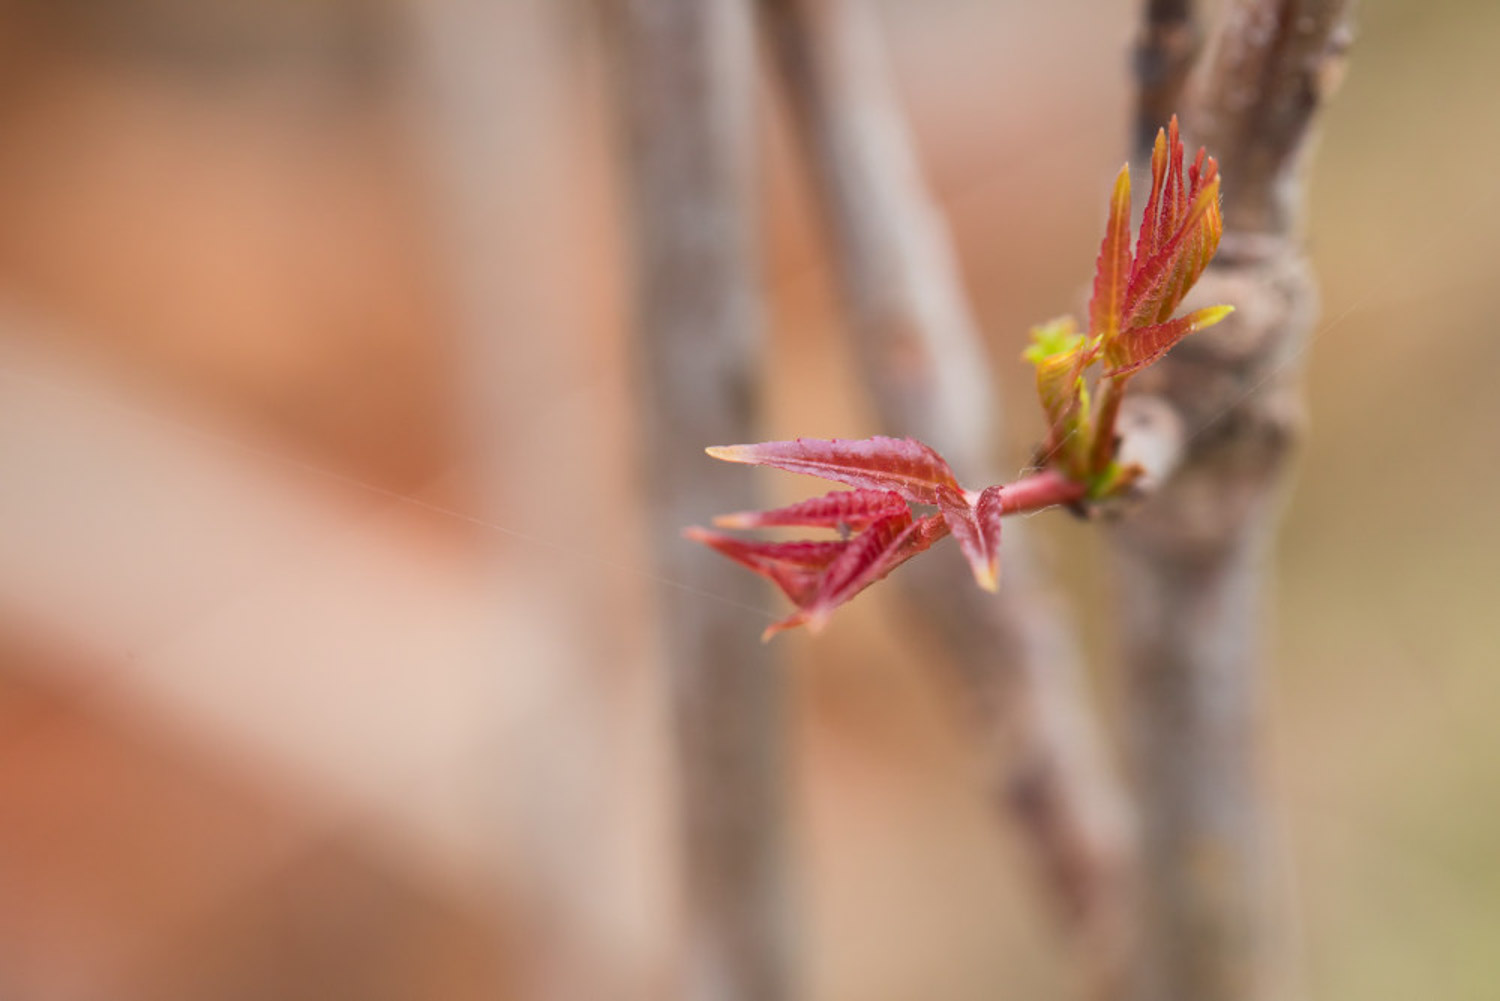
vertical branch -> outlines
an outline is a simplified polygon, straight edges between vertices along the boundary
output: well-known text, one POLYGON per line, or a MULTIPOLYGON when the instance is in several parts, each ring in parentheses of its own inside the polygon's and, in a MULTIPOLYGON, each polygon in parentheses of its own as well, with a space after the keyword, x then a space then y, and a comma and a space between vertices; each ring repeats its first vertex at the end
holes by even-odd
POLYGON ((690 582, 727 602, 663 592, 661 630, 677 735, 686 926, 687 997, 700 1001, 775 1001, 786 996, 788 973, 779 887, 782 804, 780 680, 763 646, 745 643, 745 609, 763 597, 753 580, 705 548, 681 541, 677 530, 711 512, 744 507, 743 480, 732 468, 705 460, 705 445, 754 439, 760 324, 753 232, 753 27, 744 0, 624 0, 610 5, 629 161, 629 195, 637 280, 636 326, 652 552, 660 554, 659 571, 668 579, 690 582))
MULTIPOLYGON (((814 186, 827 221, 864 376, 886 431, 918 437, 943 451, 963 477, 996 482, 998 407, 974 320, 966 301, 949 236, 921 176, 913 145, 889 82, 877 29, 863 0, 762 0, 761 4, 814 186)), ((1030 587, 1020 531, 1007 534, 1004 585, 998 597, 979 592, 957 561, 918 561, 902 574, 907 596, 933 627, 973 697, 975 714, 992 741, 997 796, 1015 819, 1079 939, 1097 996, 1112 996, 1122 982, 1129 838, 1123 804, 1105 760, 1097 724, 1089 712, 1071 633, 1050 601, 1030 587)))
POLYGON ((883 422, 942 449, 959 472, 973 473, 993 465, 996 449, 996 407, 978 332, 964 295, 951 243, 939 210, 926 189, 910 135, 889 82, 877 29, 863 0, 762 0, 784 87, 834 247, 835 263, 859 349, 857 356, 883 422))
POLYGON ((1351 0, 1288 0, 1253 2, 1237 0, 1225 11, 1223 27, 1207 57, 1190 108, 1190 126, 1197 141, 1211 145, 1225 177, 1224 204, 1226 231, 1231 234, 1262 234, 1279 238, 1295 237, 1300 221, 1300 170, 1314 119, 1342 79, 1352 35, 1350 20, 1351 0))
POLYGON ((1201 39, 1192 0, 1145 0, 1144 21, 1134 52, 1134 62, 1138 85, 1136 118, 1133 136, 1133 157, 1142 160, 1148 159, 1156 131, 1181 110, 1180 104, 1187 79, 1198 54, 1201 39))
POLYGON ((1274 529, 1286 458, 1301 425, 1299 356, 1316 316, 1315 287, 1297 241, 1300 165, 1315 115, 1336 82, 1348 39, 1346 0, 1231 0, 1189 103, 1187 130, 1221 159, 1226 227, 1220 255, 1194 291, 1201 301, 1233 303, 1238 312, 1211 335, 1188 340, 1136 381, 1141 395, 1126 401, 1137 413, 1168 406, 1187 435, 1175 472, 1156 495, 1116 527, 1111 536, 1119 558, 1122 644, 1128 679, 1128 726, 1143 820, 1145 904, 1142 925, 1144 996, 1162 1001, 1245 1001, 1273 996, 1281 977, 1271 889, 1275 867, 1257 769, 1261 610, 1267 543, 1274 529))
MULTIPOLYGON (((505 524, 586 522, 589 506, 549 491, 546 506, 515 472, 536 464, 528 452, 543 430, 533 409, 539 388, 566 383, 571 354, 568 337, 531 338, 530 331, 567 329, 575 321, 558 286, 564 255, 557 206, 571 194, 555 166, 572 152, 566 119, 568 82, 559 58, 554 6, 546 0, 427 0, 394 8, 415 45, 413 93, 434 214, 434 239, 455 327, 455 393, 468 469, 484 519, 505 524)), ((484 796, 487 830, 507 892, 525 900, 538 944, 517 957, 523 997, 551 1001, 596 995, 605 983, 620 998, 640 998, 645 963, 619 949, 614 914, 638 893, 614 873, 623 811, 613 806, 610 790, 630 776, 609 736, 614 708, 597 697, 601 665, 591 638, 562 628, 552 595, 577 593, 576 572, 544 547, 512 547, 488 534, 483 545, 484 585, 496 616, 483 630, 486 656, 494 667, 477 697, 486 700, 496 757, 484 796), (515 623, 530 621, 544 648, 515 633, 515 623), (545 648, 546 657, 516 653, 545 648)), ((591 539, 574 540, 586 552, 591 539)))

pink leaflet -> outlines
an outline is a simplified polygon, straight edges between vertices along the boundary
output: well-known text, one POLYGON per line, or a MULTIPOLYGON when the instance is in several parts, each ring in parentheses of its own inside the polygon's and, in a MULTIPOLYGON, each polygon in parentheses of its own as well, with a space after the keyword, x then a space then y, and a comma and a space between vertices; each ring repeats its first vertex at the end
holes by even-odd
POLYGON ((1131 328, 1123 333, 1107 353, 1111 369, 1105 373, 1106 377, 1116 377, 1130 374, 1156 361, 1186 335, 1217 323, 1232 311, 1229 306, 1205 307, 1181 317, 1151 326, 1131 328))
POLYGON ((800 607, 806 604, 817 591, 822 574, 849 547, 849 542, 836 540, 776 542, 740 538, 691 526, 683 531, 684 537, 708 546, 775 583, 789 599, 800 607))
POLYGON ((818 581, 816 589, 797 612, 765 629, 762 639, 767 639, 784 630, 806 624, 814 633, 824 626, 834 609, 849 601, 867 587, 883 578, 902 563, 924 550, 948 533, 948 527, 938 514, 912 521, 908 514, 883 519, 849 542, 846 549, 824 571, 818 581))
POLYGON ((1001 539, 1001 520, 1003 512, 1003 492, 1000 486, 990 486, 981 493, 976 504, 970 506, 966 499, 959 497, 942 505, 942 514, 970 565, 976 581, 981 588, 992 592, 998 590, 999 570, 999 550, 1001 539))
POLYGON ((745 511, 714 517, 714 523, 720 527, 744 529, 775 526, 841 527, 857 531, 880 519, 907 511, 907 502, 895 491, 857 490, 835 491, 785 507, 763 511, 745 511))
POLYGON ((912 503, 937 504, 943 492, 961 490, 948 464, 927 445, 910 438, 873 437, 859 440, 825 439, 803 439, 707 448, 708 455, 725 461, 768 466, 844 483, 862 490, 893 491, 912 503))
POLYGON ((1106 230, 1096 263, 1096 273, 1090 305, 1090 334, 1108 343, 1119 330, 1123 319, 1125 295, 1129 283, 1131 262, 1129 218, 1130 210, 1130 176, 1128 164, 1119 171, 1111 199, 1106 230))

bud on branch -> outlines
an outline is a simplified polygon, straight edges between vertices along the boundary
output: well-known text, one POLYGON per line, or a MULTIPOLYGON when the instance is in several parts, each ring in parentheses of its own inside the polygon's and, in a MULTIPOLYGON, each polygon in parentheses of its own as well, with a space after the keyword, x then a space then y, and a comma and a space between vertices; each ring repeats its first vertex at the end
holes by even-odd
POLYGON ((997 590, 1002 518, 1058 505, 1098 504, 1127 494, 1143 470, 1119 461, 1115 423, 1126 384, 1133 375, 1163 357, 1182 337, 1221 321, 1233 307, 1216 305, 1174 319, 1172 315, 1214 255, 1222 232, 1217 163, 1201 149, 1186 171, 1176 118, 1158 133, 1152 156, 1152 185, 1132 253, 1129 232, 1130 188, 1128 164, 1117 176, 1096 269, 1086 334, 1067 316, 1036 327, 1024 357, 1035 366, 1038 393, 1049 427, 1033 475, 975 492, 961 487, 943 456, 915 439, 880 437, 861 440, 798 440, 712 447, 707 453, 724 461, 769 466, 838 482, 853 488, 774 510, 731 514, 714 519, 720 528, 795 526, 839 530, 839 539, 768 543, 695 527, 683 533, 773 581, 797 607, 796 613, 766 629, 765 638, 801 624, 818 631, 836 608, 948 534, 954 535, 981 588, 997 590), (1098 363, 1103 367, 1090 386, 1090 372, 1098 363))

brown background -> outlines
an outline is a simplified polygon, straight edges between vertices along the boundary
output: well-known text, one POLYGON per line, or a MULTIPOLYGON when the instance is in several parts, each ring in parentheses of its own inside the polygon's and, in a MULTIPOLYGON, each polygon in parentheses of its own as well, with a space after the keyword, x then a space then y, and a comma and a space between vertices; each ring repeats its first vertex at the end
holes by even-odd
MULTIPOLYGON (((471 29, 507 33, 466 120, 443 116, 445 6, 324 0, 9 1, 0 6, 0 996, 23 999, 481 998, 610 986, 610 997, 655 997, 671 957, 667 761, 646 611, 648 556, 635 538, 630 356, 605 72, 582 4, 502 5, 471 29), (494 172, 462 173, 477 142, 494 172)), ((1500 989, 1500 654, 1495 287, 1500 241, 1500 8, 1486 2, 1363 0, 1349 78, 1329 112, 1310 186, 1310 246, 1326 299, 1309 361, 1312 425, 1277 552, 1266 773, 1282 813, 1309 997, 1328 1000, 1492 999, 1500 989)), ((977 757, 919 637, 878 589, 841 614, 825 637, 781 639, 793 662, 797 865, 805 979, 818 1001, 1052 997, 1071 983, 1026 870, 982 800, 977 757)), ((900 86, 1006 392, 1018 457, 1040 428, 1017 357, 1028 323, 1079 307, 1107 187, 1125 149, 1131 4, 942 1, 881 5, 900 86)), ((768 437, 877 433, 841 338, 819 234, 767 90, 768 437)), ((1048 536, 1085 611, 1109 599, 1092 530, 1053 516, 1048 536)), ((1107 636, 1090 633, 1102 706, 1112 701, 1107 636)), ((768 595, 764 614, 746 610, 746 643, 777 608, 768 595)), ((766 487, 792 498, 804 484, 766 476, 766 487)))

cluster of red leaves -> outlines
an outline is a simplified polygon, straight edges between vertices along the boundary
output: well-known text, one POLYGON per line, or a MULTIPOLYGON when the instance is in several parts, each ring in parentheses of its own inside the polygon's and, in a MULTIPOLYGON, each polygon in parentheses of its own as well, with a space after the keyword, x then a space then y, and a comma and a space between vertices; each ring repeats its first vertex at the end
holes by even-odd
POLYGON ((1114 418, 1125 382, 1135 373, 1156 361, 1186 335, 1217 323, 1233 310, 1227 306, 1211 306, 1176 318, 1172 315, 1216 252, 1222 232, 1217 164, 1202 148, 1184 171, 1184 150, 1175 116, 1166 130, 1159 131, 1152 154, 1152 185, 1132 254, 1129 224, 1131 195, 1128 164, 1117 175, 1096 267, 1087 334, 1077 331, 1071 317, 1062 317, 1033 330, 1033 343, 1024 356, 1036 366, 1037 391, 1050 425, 1043 453, 1048 463, 1065 469, 1074 477, 1091 481, 1091 495, 1097 499, 1130 483, 1130 472, 1114 468, 1114 418), (1099 380, 1104 393, 1097 414, 1091 414, 1087 370, 1102 358, 1105 368, 1099 380))
POLYGON ((1175 319, 1171 316, 1213 256, 1222 231, 1217 164, 1201 150, 1186 171, 1176 118, 1157 138, 1152 158, 1152 187, 1132 254, 1129 229, 1130 189, 1128 166, 1117 177, 1096 269, 1087 335, 1076 330, 1070 317, 1038 328, 1026 357, 1036 365, 1039 396, 1049 421, 1045 469, 1010 484, 969 492, 960 485, 945 460, 929 446, 911 439, 878 437, 862 440, 797 440, 710 448, 708 454, 726 461, 769 466, 839 482, 853 488, 774 510, 731 514, 714 519, 720 528, 747 529, 783 526, 835 529, 840 537, 821 540, 762 541, 694 527, 684 533, 773 581, 797 607, 796 613, 766 629, 766 637, 800 624, 819 630, 833 610, 945 536, 955 536, 980 586, 993 591, 998 586, 1001 519, 1006 515, 1085 500, 1100 501, 1123 492, 1135 476, 1116 462, 1113 421, 1127 377, 1162 357, 1181 337, 1223 319, 1230 307, 1210 307, 1175 319), (1090 416, 1087 370, 1102 359, 1103 400, 1097 416, 1090 416))
POLYGON ((1213 306, 1173 319, 1172 314, 1214 256, 1222 233, 1217 162, 1200 147, 1184 178, 1184 150, 1175 116, 1167 129, 1158 133, 1152 156, 1152 185, 1132 256, 1129 245, 1130 186, 1128 164, 1118 175, 1097 266, 1090 312, 1090 331, 1110 367, 1105 377, 1118 378, 1152 364, 1189 333, 1215 323, 1229 312, 1229 307, 1213 306))
POLYGON ((1043 504, 1076 500, 1082 493, 1063 478, 1043 476, 1006 487, 994 485, 976 493, 962 488, 945 460, 931 448, 915 440, 878 437, 856 441, 804 439, 710 448, 709 454, 725 461, 768 466, 839 482, 854 487, 778 509, 735 513, 715 518, 717 527, 739 529, 790 526, 836 529, 841 538, 782 542, 750 539, 694 527, 684 533, 773 581, 797 607, 796 613, 766 629, 766 637, 801 624, 818 631, 834 609, 943 537, 955 535, 980 587, 993 591, 998 587, 1001 520, 1004 515, 1043 504), (912 505, 936 509, 919 515, 912 505))

